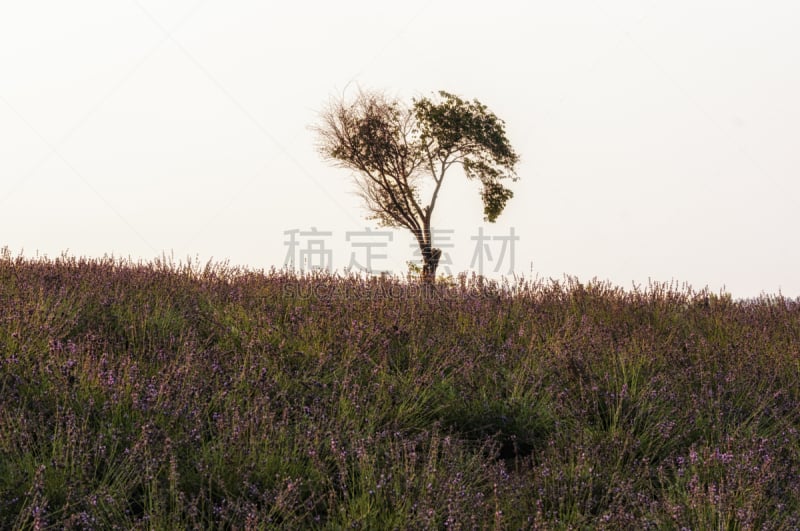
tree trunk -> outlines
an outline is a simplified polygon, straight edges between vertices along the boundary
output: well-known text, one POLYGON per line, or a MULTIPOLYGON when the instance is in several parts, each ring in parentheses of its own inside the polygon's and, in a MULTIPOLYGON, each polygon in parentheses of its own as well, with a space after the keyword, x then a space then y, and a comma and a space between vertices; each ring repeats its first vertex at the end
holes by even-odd
POLYGON ((436 272, 441 255, 441 249, 433 248, 429 245, 427 245, 422 249, 423 261, 423 269, 422 276, 424 281, 429 284, 435 284, 436 272))

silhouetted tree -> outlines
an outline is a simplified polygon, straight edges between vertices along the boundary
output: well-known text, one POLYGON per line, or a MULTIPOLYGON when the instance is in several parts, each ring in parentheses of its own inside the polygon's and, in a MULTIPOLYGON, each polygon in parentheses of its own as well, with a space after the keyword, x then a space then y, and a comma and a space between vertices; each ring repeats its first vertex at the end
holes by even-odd
POLYGON ((438 97, 413 99, 410 107, 378 91, 360 91, 353 101, 333 100, 320 115, 320 123, 312 127, 318 133, 320 154, 335 164, 356 171, 356 183, 370 213, 381 225, 406 228, 414 234, 422 254, 424 279, 433 283, 442 250, 432 247, 431 230, 432 216, 445 174, 453 165, 460 165, 467 178, 480 180, 485 220, 494 222, 514 193, 502 184, 505 179, 517 180, 515 167, 519 159, 506 137, 504 122, 477 100, 467 101, 447 92, 439 91, 438 97), (421 200, 422 193, 430 194, 426 203, 421 200))

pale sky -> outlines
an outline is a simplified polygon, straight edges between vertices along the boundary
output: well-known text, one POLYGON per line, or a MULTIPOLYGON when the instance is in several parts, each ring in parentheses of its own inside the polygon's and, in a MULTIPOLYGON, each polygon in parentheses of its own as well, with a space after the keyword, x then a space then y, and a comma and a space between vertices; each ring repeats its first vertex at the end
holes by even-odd
MULTIPOLYGON (((478 187, 455 170, 447 176, 433 224, 448 231, 451 273, 470 270, 479 229, 488 237, 516 235, 513 260, 498 264, 501 240, 488 241, 493 263, 484 255, 483 274, 496 278, 510 270, 524 277, 598 279, 622 286, 672 280, 741 297, 778 293, 800 297, 800 179, 800 3, 789 1, 640 1, 480 2, 416 0, 393 4, 362 1, 308 2, 105 0, 33 0, 0 4, 0 246, 27 255, 117 256, 148 260, 164 253, 266 269, 285 264, 287 231, 321 230, 335 270, 347 267, 352 252, 362 264, 365 249, 346 233, 380 228, 366 218, 348 171, 329 166, 317 156, 311 125, 328 98, 361 88, 380 89, 405 100, 441 89, 481 101, 506 122, 508 136, 521 158, 514 197, 496 224, 483 223, 478 187)), ((371 263, 374 269, 402 273, 413 252, 411 235, 392 228, 393 242, 374 253, 388 255, 371 263)))

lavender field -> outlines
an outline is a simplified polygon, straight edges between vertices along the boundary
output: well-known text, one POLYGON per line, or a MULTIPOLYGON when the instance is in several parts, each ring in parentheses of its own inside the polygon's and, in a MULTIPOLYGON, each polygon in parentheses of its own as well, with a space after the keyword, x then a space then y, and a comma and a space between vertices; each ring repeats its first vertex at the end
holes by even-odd
POLYGON ((779 296, 744 302, 683 286, 658 284, 626 290, 596 281, 584 285, 573 279, 500 285, 464 278, 433 288, 397 279, 365 279, 240 270, 223 264, 202 266, 161 261, 141 265, 112 259, 22 259, 5 254, 0 259, 0 528, 13 529, 798 529, 800 524, 800 303, 779 296))

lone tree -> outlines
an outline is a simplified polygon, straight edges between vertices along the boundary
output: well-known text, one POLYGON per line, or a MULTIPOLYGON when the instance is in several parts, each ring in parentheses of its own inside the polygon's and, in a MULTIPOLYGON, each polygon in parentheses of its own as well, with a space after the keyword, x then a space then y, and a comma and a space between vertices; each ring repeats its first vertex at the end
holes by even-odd
POLYGON ((423 259, 423 280, 433 283, 442 251, 432 246, 431 222, 438 195, 447 171, 456 164, 461 166, 466 177, 480 180, 485 220, 494 222, 514 193, 502 184, 505 179, 518 180, 515 167, 519 159, 506 137, 504 122, 477 100, 467 101, 442 90, 435 99, 424 98, 414 99, 410 107, 378 91, 360 91, 353 101, 333 100, 320 115, 320 123, 313 127, 319 137, 319 150, 322 156, 336 165, 357 171, 356 183, 370 213, 382 226, 401 227, 410 230, 417 240, 423 259), (429 194, 426 204, 421 199, 421 194, 429 194))

